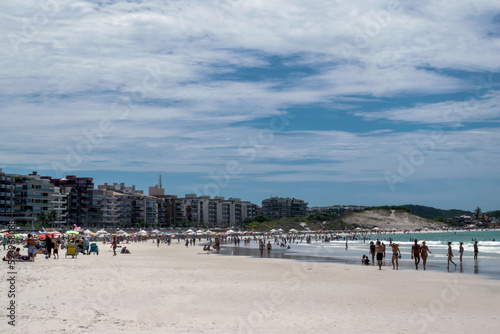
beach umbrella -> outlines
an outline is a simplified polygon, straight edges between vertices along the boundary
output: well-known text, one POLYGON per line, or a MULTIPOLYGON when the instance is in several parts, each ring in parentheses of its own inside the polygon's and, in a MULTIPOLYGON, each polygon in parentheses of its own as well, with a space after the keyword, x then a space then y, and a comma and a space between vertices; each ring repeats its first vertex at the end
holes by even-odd
POLYGON ((80 233, 76 231, 75 231, 67 231, 66 234, 71 235, 76 235, 80 233))
POLYGON ((290 229, 289 232, 292 233, 296 233, 299 231, 295 229, 290 229))

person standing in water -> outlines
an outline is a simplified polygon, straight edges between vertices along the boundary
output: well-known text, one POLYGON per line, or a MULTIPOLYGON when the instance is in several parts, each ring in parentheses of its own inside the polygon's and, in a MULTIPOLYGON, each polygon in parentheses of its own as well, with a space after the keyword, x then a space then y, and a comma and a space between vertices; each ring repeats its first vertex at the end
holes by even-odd
POLYGON ((411 254, 412 252, 411 258, 415 260, 416 271, 417 269, 418 271, 418 265, 420 262, 420 246, 417 239, 414 240, 414 245, 412 245, 411 254))
POLYGON ((475 240, 474 247, 474 260, 477 260, 478 258, 478 244, 477 240, 475 240))
POLYGON ((451 246, 451 242, 448 242, 448 254, 447 252, 448 260, 448 264, 447 269, 449 269, 449 264, 450 262, 454 264, 456 268, 457 265, 452 261, 453 254, 451 246))
POLYGON ((376 255, 379 268, 380 271, 381 269, 382 263, 384 255, 384 247, 382 246, 380 241, 377 241, 375 249, 376 251, 376 255))
POLYGON ((459 252, 460 256, 460 262, 462 262, 463 252, 464 254, 463 242, 460 242, 459 252))
POLYGON ((394 269, 398 270, 398 260, 401 253, 400 254, 399 244, 392 243, 392 241, 390 241, 390 246, 392 249, 392 257, 393 271, 394 269), (395 265, 396 263, 396 267, 395 265))
POLYGON ((428 255, 427 253, 431 253, 431 252, 426 245, 425 241, 422 241, 422 246, 420 247, 421 251, 421 256, 423 264, 423 269, 426 270, 426 263, 428 255))

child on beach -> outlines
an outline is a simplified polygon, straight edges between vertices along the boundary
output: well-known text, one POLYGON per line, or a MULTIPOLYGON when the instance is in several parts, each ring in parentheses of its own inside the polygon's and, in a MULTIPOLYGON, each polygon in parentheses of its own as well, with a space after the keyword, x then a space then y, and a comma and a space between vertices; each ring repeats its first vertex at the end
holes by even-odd
POLYGON ((53 258, 56 259, 56 255, 58 260, 59 258, 58 251, 59 247, 59 243, 60 243, 59 239, 55 239, 53 243, 53 258))
POLYGON ((452 261, 453 254, 451 246, 451 242, 448 242, 448 254, 447 252, 448 260, 448 264, 447 269, 449 269, 449 264, 450 262, 454 264, 456 268, 457 265, 452 261))

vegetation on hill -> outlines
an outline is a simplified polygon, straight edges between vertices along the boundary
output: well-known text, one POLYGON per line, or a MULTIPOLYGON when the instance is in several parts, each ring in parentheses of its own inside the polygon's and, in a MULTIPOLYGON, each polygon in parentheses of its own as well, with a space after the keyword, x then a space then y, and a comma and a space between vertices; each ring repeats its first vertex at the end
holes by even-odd
POLYGON ((338 216, 320 213, 304 217, 297 217, 281 219, 271 219, 262 215, 251 218, 247 218, 243 223, 243 230, 268 231, 272 229, 282 229, 287 233, 291 228, 300 231, 307 229, 315 231, 320 229, 327 230, 336 230, 343 229, 348 226, 343 222, 342 222, 338 216))
POLYGON ((424 218, 436 220, 434 219, 438 218, 441 220, 448 218, 452 218, 458 215, 466 214, 467 215, 473 215, 473 213, 469 211, 454 209, 448 210, 444 210, 431 207, 424 206, 418 205, 410 205, 409 204, 401 206, 407 209, 412 213, 416 215, 424 218))
POLYGON ((500 218, 500 210, 496 210, 494 211, 490 211, 485 213, 485 215, 491 218, 495 217, 496 218, 500 218))
POLYGON ((404 206, 377 206, 375 207, 369 207, 365 209, 365 211, 378 210, 392 210, 401 211, 409 213, 416 214, 404 206))

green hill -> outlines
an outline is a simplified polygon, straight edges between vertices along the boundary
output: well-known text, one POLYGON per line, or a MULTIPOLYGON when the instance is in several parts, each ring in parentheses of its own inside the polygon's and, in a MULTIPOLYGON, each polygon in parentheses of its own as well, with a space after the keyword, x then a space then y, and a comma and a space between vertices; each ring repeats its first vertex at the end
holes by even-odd
POLYGON ((417 205, 412 205, 409 204, 401 206, 409 210, 414 214, 421 217, 429 219, 434 219, 438 217, 447 218, 451 218, 455 216, 464 214, 471 215, 473 214, 473 212, 462 210, 455 209, 445 210, 425 206, 417 205))

